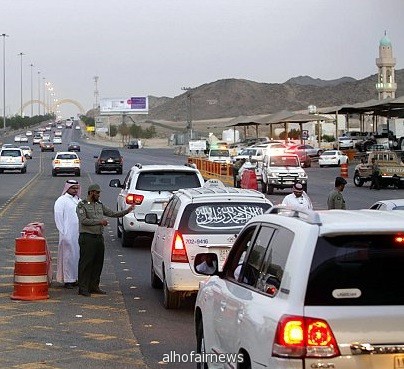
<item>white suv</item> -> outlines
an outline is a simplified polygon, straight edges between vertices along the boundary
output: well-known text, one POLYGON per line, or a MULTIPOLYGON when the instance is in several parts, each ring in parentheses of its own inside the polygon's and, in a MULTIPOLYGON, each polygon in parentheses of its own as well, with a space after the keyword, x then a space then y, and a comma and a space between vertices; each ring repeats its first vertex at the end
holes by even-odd
MULTIPOLYGON (((201 283, 195 306, 195 319, 198 351, 210 354, 240 354, 233 359, 232 368, 347 368, 365 369, 374 368, 404 368, 404 280, 402 273, 404 262, 404 213, 370 210, 295 211, 273 207, 269 213, 252 219, 244 228, 234 244, 222 271, 207 273, 214 276, 201 283)), ((195 256, 196 269, 202 262, 217 263, 216 253, 195 256)), ((200 368, 224 368, 223 364, 214 363, 214 358, 209 362, 201 364, 200 368)))
MULTIPOLYGON (((164 287, 164 306, 169 309, 179 307, 182 299, 188 295, 195 294, 198 290, 199 282, 206 278, 196 273, 194 269, 194 258, 197 253, 213 253, 217 256, 216 265, 221 270, 225 260, 238 233, 242 228, 252 217, 262 214, 273 205, 263 194, 253 190, 225 187, 220 181, 212 179, 206 182, 203 188, 188 189, 180 190, 172 197, 165 210, 154 236, 151 248, 151 283, 154 288, 164 287)), ((146 222, 153 224, 158 223, 156 214, 146 214, 146 222)), ((201 270, 209 269, 211 265, 205 264, 199 266, 201 270)))
POLYGON ((145 223, 145 216, 147 213, 154 212, 160 217, 164 209, 174 192, 181 188, 201 187, 204 182, 203 178, 198 169, 191 165, 147 165, 135 164, 127 174, 123 183, 118 179, 111 180, 109 186, 121 189, 117 199, 117 210, 119 211, 127 209, 132 204, 136 205, 134 210, 122 218, 117 218, 117 234, 118 238, 122 238, 122 246, 127 247, 132 246, 135 236, 152 236, 157 226, 154 224, 149 224, 145 223))

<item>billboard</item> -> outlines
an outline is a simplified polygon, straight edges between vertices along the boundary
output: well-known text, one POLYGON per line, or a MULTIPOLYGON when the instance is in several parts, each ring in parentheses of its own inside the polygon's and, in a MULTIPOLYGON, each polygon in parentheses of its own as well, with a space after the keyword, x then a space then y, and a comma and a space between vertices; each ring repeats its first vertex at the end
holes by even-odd
POLYGON ((147 96, 135 96, 137 97, 119 98, 106 98, 100 99, 100 114, 103 115, 124 114, 122 113, 131 114, 147 114, 149 106, 147 96))

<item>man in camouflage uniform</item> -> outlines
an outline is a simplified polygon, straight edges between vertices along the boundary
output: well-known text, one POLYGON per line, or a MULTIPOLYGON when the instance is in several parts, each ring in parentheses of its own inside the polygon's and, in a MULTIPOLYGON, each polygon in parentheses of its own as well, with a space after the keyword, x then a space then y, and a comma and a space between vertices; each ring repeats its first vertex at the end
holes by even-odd
POLYGON ((335 189, 331 191, 328 197, 327 206, 328 204, 328 209, 346 209, 346 206, 344 198, 342 194, 342 192, 347 182, 343 177, 336 177, 335 182, 335 189))
POLYGON ((79 270, 78 274, 79 294, 85 296, 91 296, 91 293, 98 294, 106 294, 106 292, 100 289, 99 285, 104 259, 104 253, 105 249, 103 235, 103 228, 109 224, 105 217, 122 217, 130 212, 134 209, 134 204, 124 211, 116 212, 103 205, 99 200, 101 190, 99 184, 93 184, 89 186, 87 199, 79 202, 76 210, 79 221, 79 243, 80 247, 79 270))

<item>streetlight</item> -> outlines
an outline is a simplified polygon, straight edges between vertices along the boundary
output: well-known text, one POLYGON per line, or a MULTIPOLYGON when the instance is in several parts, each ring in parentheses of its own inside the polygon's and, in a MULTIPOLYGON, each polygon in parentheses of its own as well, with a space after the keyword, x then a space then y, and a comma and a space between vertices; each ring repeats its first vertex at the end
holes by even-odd
POLYGON ((23 75, 22 58, 25 54, 21 52, 18 54, 20 57, 20 115, 22 118, 23 114, 22 110, 23 106, 23 75))
POLYGON ((38 76, 38 116, 42 115, 40 113, 40 97, 41 99, 40 92, 40 74, 41 72, 39 71, 37 72, 38 76))
POLYGON ((33 116, 33 68, 34 66, 31 62, 30 67, 30 72, 31 84, 30 88, 31 86, 31 100, 30 98, 31 102, 31 119, 33 116))
POLYGON ((46 115, 46 94, 45 96, 46 90, 46 78, 44 77, 42 77, 43 81, 43 95, 44 111, 44 115, 46 115))
POLYGON ((192 140, 193 138, 192 118, 192 92, 193 88, 189 87, 182 87, 181 90, 187 91, 187 97, 188 101, 187 108, 188 115, 187 120, 187 129, 189 132, 189 139, 192 140))
POLYGON ((3 37, 3 129, 7 128, 6 127, 6 99, 5 95, 6 89, 6 77, 5 58, 5 38, 10 36, 4 33, 0 35, 3 37))

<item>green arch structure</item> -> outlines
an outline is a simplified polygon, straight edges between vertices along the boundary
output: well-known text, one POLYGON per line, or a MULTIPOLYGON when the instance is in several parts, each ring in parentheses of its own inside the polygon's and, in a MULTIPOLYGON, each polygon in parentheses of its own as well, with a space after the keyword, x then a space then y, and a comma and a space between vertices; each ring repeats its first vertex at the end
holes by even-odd
POLYGON ((24 109, 31 105, 35 105, 39 104, 43 106, 45 110, 53 112, 56 111, 57 106, 59 106, 63 104, 72 104, 76 106, 79 110, 81 114, 85 114, 85 111, 83 107, 78 101, 71 99, 64 99, 58 100, 56 104, 50 105, 50 106, 41 100, 35 99, 27 102, 22 105, 22 111, 23 113, 24 109))

